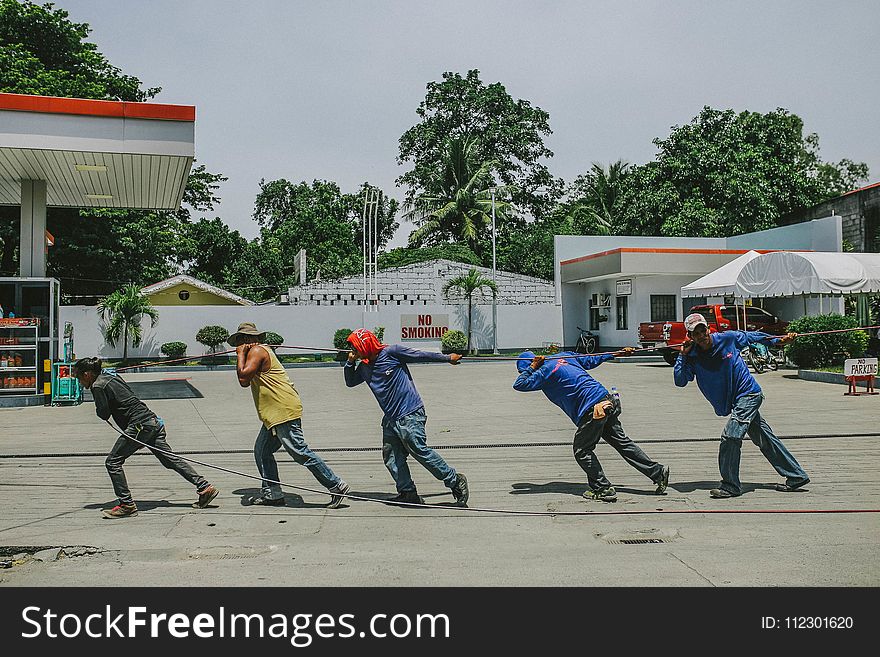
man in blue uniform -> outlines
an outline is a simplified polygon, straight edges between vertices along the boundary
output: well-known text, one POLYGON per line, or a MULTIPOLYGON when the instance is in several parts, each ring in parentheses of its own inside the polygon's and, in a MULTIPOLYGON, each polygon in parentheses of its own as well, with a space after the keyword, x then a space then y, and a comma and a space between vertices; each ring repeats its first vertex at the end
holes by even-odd
POLYGON ((615 502, 618 494, 605 475, 594 451, 600 439, 612 446, 628 463, 657 484, 656 494, 664 494, 669 481, 669 467, 652 460, 624 432, 619 419, 621 412, 620 401, 586 372, 617 356, 629 354, 634 350, 630 347, 618 352, 594 356, 568 352, 557 354, 549 361, 530 352, 522 352, 516 364, 520 373, 513 385, 515 390, 525 392, 541 390, 549 400, 562 409, 578 427, 574 435, 573 448, 576 461, 587 475, 589 488, 583 494, 586 499, 615 502))
POLYGON ((758 411, 765 396, 740 355, 740 351, 751 343, 768 340, 773 344, 787 344, 798 336, 794 332, 778 338, 762 332, 744 331, 727 331, 720 333, 710 333, 706 319, 699 312, 688 316, 684 321, 688 336, 674 365, 674 383, 682 388, 695 379, 701 392, 712 405, 717 416, 730 417, 722 432, 719 454, 719 467, 722 480, 720 486, 710 491, 711 497, 723 499, 743 494, 739 474, 742 441, 746 433, 778 473, 785 478, 785 482, 776 485, 776 491, 796 491, 811 481, 805 471, 773 432, 758 411))
POLYGON ((369 386, 384 413, 382 421, 384 463, 395 482, 398 494, 392 501, 413 504, 424 504, 424 500, 419 496, 406 461, 409 454, 436 478, 443 481, 459 505, 465 506, 470 495, 466 477, 447 464, 437 452, 426 445, 425 425, 427 420, 423 402, 413 382, 407 363, 426 362, 445 362, 455 365, 462 356, 419 351, 402 345, 382 345, 373 333, 363 328, 355 331, 347 338, 351 351, 343 369, 346 386, 353 387, 364 382, 369 386))

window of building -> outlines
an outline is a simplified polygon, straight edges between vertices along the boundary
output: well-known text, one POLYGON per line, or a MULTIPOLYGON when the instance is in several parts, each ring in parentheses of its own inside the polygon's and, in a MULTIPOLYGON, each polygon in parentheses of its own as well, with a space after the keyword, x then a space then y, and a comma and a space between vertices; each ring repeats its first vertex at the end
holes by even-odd
POLYGON ((628 326, 628 296, 617 296, 616 299, 617 321, 617 330, 627 330, 628 326))
POLYGON ((599 314, 600 312, 598 308, 592 307, 589 310, 589 330, 594 331, 598 331, 600 322, 599 321, 599 314))
POLYGON ((676 295, 650 295, 650 306, 651 322, 666 321, 676 321, 676 295))

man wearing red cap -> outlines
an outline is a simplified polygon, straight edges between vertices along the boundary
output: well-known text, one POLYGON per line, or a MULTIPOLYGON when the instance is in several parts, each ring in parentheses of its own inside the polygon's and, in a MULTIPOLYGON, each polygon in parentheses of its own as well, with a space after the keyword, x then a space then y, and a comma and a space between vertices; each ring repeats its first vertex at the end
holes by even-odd
POLYGON ((426 445, 425 426, 427 419, 423 403, 414 385, 407 363, 422 362, 447 362, 455 365, 462 357, 457 354, 447 355, 416 350, 402 345, 382 345, 373 333, 365 329, 358 329, 348 336, 348 340, 351 350, 344 368, 344 377, 347 387, 353 387, 366 381, 385 414, 382 420, 383 438, 383 457, 385 465, 395 482, 398 494, 392 501, 424 505, 424 500, 419 496, 407 464, 407 456, 411 455, 436 478, 442 480, 451 491, 458 505, 466 505, 469 494, 467 478, 448 465, 442 457, 426 445))

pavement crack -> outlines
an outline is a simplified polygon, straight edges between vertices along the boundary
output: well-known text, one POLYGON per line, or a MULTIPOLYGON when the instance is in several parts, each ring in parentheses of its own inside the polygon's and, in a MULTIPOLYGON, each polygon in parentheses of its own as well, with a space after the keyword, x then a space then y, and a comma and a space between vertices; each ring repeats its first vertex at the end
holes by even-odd
POLYGON ((688 564, 679 557, 673 552, 668 552, 668 554, 680 562, 680 563, 693 572, 713 587, 717 586, 713 582, 693 567, 688 564))

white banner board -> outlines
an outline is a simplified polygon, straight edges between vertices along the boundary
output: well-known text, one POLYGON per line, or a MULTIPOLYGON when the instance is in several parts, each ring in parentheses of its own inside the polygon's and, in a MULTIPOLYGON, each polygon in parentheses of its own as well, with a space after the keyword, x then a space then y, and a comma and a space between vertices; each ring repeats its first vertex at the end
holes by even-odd
POLYGON ((862 358, 860 359, 845 359, 844 370, 844 376, 877 376, 878 372, 878 358, 862 358))

